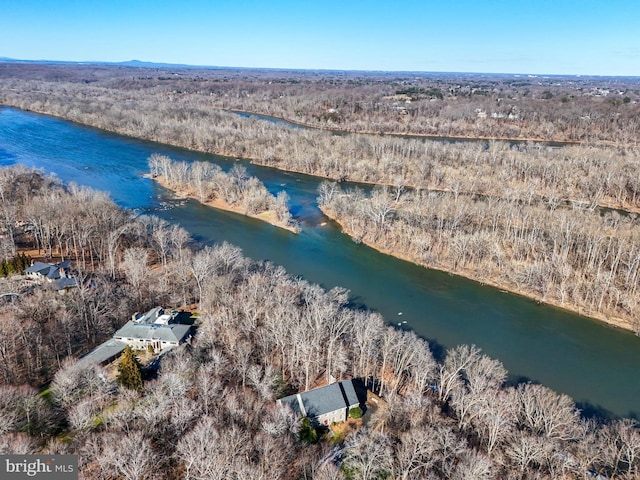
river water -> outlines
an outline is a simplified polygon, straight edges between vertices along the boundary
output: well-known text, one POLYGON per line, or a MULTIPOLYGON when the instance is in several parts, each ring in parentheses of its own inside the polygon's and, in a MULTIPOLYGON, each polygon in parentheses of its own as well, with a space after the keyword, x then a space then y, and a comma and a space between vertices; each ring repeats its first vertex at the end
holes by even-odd
POLYGON ((21 163, 56 174, 64 182, 73 182, 109 192, 118 205, 141 212, 154 214, 183 226, 198 240, 207 243, 227 241, 241 247, 250 258, 268 260, 286 267, 287 271, 329 288, 340 286, 350 289, 353 304, 381 312, 388 322, 414 331, 431 342, 436 352, 461 343, 476 344, 487 354, 502 361, 514 379, 539 382, 570 396, 587 412, 605 415, 640 416, 640 339, 631 333, 608 327, 591 320, 455 276, 422 268, 377 252, 369 247, 354 243, 318 210, 315 198, 320 179, 256 166, 243 161, 249 173, 261 179, 270 191, 286 190, 291 199, 292 211, 301 223, 302 233, 296 235, 251 218, 202 206, 195 201, 176 199, 167 191, 142 175, 147 172, 147 159, 153 153, 166 154, 177 160, 204 160, 214 162, 227 169, 239 160, 204 154, 116 135, 53 118, 4 107, 0 111, 0 167, 21 163))

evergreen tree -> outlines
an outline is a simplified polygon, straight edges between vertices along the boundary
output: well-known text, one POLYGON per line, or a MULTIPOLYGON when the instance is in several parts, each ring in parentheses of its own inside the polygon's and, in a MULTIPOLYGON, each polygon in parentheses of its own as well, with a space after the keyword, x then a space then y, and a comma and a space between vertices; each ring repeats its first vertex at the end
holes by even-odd
POLYGON ((10 259, 5 259, 0 262, 0 276, 8 276, 15 272, 22 272, 31 265, 31 259, 27 254, 21 253, 10 259))
POLYGON ((125 387, 139 392, 143 392, 142 368, 138 360, 129 346, 127 346, 122 354, 118 368, 118 382, 125 387))
POLYGON ((300 439, 310 444, 318 443, 318 432, 314 427, 309 417, 306 416, 302 418, 299 434, 300 439))
POLYGON ((31 262, 31 258, 24 253, 22 253, 17 255, 14 259, 12 263, 13 263, 14 271, 19 272, 23 271, 30 266, 31 262))

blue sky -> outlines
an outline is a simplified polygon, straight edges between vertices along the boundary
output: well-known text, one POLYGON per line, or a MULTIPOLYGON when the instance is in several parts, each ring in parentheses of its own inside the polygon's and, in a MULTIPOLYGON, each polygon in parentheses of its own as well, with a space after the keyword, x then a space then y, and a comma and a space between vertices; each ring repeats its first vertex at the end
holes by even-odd
POLYGON ((253 67, 367 70, 607 75, 640 75, 640 0, 457 0, 317 1, 264 0, 184 0, 180 2, 157 0, 0 0, 0 56, 28 60, 101 61, 137 60, 198 65, 253 67))

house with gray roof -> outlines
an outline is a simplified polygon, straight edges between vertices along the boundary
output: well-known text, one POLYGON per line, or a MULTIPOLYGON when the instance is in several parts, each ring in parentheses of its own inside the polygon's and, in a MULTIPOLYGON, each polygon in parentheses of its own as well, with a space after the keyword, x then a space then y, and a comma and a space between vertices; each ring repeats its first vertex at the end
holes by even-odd
POLYGON ((135 350, 145 350, 150 346, 155 353, 162 353, 169 349, 177 346, 188 339, 191 333, 191 325, 177 323, 176 318, 180 312, 174 311, 169 312, 159 306, 143 314, 134 314, 131 319, 108 340, 81 358, 80 360, 98 364, 104 364, 109 363, 119 357, 128 345, 135 350))
POLYGON ((30 278, 40 280, 45 280, 52 281, 67 277, 68 268, 70 267, 71 262, 68 260, 55 264, 51 264, 37 261, 25 270, 25 274, 30 278))
POLYGON ((287 405, 299 416, 308 416, 315 424, 324 425, 329 425, 334 422, 343 422, 347 420, 351 409, 360 405, 353 383, 350 379, 322 387, 282 398, 276 401, 281 405, 287 405))
POLYGON ((175 318, 175 312, 167 312, 161 307, 157 307, 144 314, 134 314, 131 320, 128 322, 114 334, 113 338, 130 346, 134 349, 141 350, 151 347, 156 352, 160 352, 177 346, 188 338, 191 330, 191 326, 174 322, 175 318))
POLYGON ((52 283, 55 290, 63 290, 77 286, 75 278, 69 276, 69 270, 71 263, 70 259, 56 264, 45 263, 37 261, 27 268, 24 272, 28 278, 38 281, 52 283))

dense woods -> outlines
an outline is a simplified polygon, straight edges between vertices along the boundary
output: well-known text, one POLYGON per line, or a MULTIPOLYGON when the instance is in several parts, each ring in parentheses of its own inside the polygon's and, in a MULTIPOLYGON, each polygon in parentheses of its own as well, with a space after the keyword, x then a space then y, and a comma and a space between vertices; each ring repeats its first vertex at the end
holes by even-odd
MULTIPOLYGON (((356 132, 405 133, 428 135, 589 142, 605 141, 623 145, 636 145, 639 131, 640 90, 637 78, 579 77, 569 76, 524 77, 511 75, 379 72, 318 72, 302 71, 132 67, 99 65, 48 65, 5 63, 0 66, 0 78, 5 104, 31 103, 37 111, 53 107, 58 96, 66 97, 58 108, 70 115, 81 115, 108 102, 131 106, 143 100, 152 100, 164 110, 184 111, 187 118, 195 105, 203 113, 215 109, 234 109, 276 116, 310 126, 356 132)), ((139 127, 144 128, 146 122, 141 119, 139 127)))
MULTIPOLYGON (((75 229, 36 239, 52 226, 43 220, 39 229, 29 227, 23 197, 57 199, 62 218, 82 208, 94 214, 78 217, 77 226, 91 231, 82 272, 93 281, 66 295, 44 288, 24 288, 19 298, 1 307, 2 383, 0 390, 0 453, 78 453, 82 478, 119 479, 173 478, 356 479, 391 478, 589 478, 599 474, 609 478, 634 478, 640 467, 640 435, 633 420, 595 420, 581 417, 571 399, 538 384, 508 384, 505 367, 473 346, 456 346, 435 359, 427 342, 411 332, 387 326, 379 314, 350 308, 347 291, 337 288, 328 291, 286 273, 282 267, 245 258, 239 249, 228 244, 201 248, 192 244, 183 230, 152 217, 133 217, 118 209, 100 193, 84 189, 82 206, 72 201, 80 190, 63 185, 18 166, 1 172, 17 188, 5 197, 14 208, 13 234, 2 233, 15 248, 32 247, 42 255, 70 256, 83 266, 75 229), (195 339, 162 357, 158 373, 132 389, 122 385, 104 368, 75 360, 92 346, 90 338, 65 337, 65 331, 82 336, 86 321, 89 331, 105 338, 128 318, 130 312, 154 305, 196 305, 200 313, 195 339), (342 437, 310 444, 300 439, 301 420, 274 402, 280 396, 326 382, 329 377, 359 379, 385 400, 375 408, 371 404, 365 415, 365 426, 342 437), (95 248, 98 240, 114 217, 121 219, 114 245, 95 248), (140 268, 155 271, 139 282, 140 268), (50 380, 44 395, 34 388, 50 380), (85 309, 71 316, 72 305, 85 309)), ((21 282, 20 276, 14 275, 6 281, 21 282)))
POLYGON ((351 237, 384 251, 423 265, 456 273, 532 297, 542 301, 574 309, 586 315, 605 319, 640 332, 638 278, 640 263, 640 232, 636 215, 590 208, 586 205, 542 201, 535 197, 527 201, 518 199, 464 195, 448 192, 419 191, 393 188, 377 188, 367 195, 358 189, 342 189, 337 184, 321 183, 319 202, 325 213, 337 220, 351 237))
MULTIPOLYGON (((571 200, 631 210, 638 210, 638 151, 634 136, 613 145, 595 144, 585 141, 577 145, 556 148, 539 144, 515 144, 493 141, 450 143, 405 137, 353 134, 298 128, 223 111, 216 99, 220 96, 225 99, 234 98, 230 91, 233 85, 250 80, 268 91, 275 83, 271 76, 244 79, 228 72, 229 78, 216 71, 210 72, 212 84, 226 93, 217 94, 193 89, 202 83, 196 71, 186 71, 173 76, 173 81, 191 84, 190 89, 175 91, 168 87, 174 83, 152 77, 130 77, 146 71, 136 69, 76 70, 53 66, 34 76, 27 85, 19 76, 26 74, 19 66, 2 65, 0 69, 0 103, 58 116, 119 133, 203 151, 247 158, 263 165, 341 180, 434 189, 525 199, 538 195, 553 201, 571 200)), ((344 90, 356 95, 359 88, 345 81, 344 90)), ((608 133, 622 127, 616 122, 606 123, 608 133)), ((310 99, 314 94, 313 85, 322 81, 310 81, 311 85, 306 87, 310 99)), ((304 88, 295 83, 285 83, 277 88, 304 88)), ((637 109, 636 99, 622 105, 630 109, 637 109)), ((255 100, 255 112, 261 101, 256 93, 247 98, 255 100)), ((593 102, 606 101, 599 97, 585 96, 593 102)), ((623 125, 628 126, 640 117, 636 115, 623 125)), ((638 87, 630 81, 627 89, 638 87)), ((478 136, 478 132, 469 132, 470 136, 478 136)), ((375 84, 384 81, 368 79, 375 84)))

